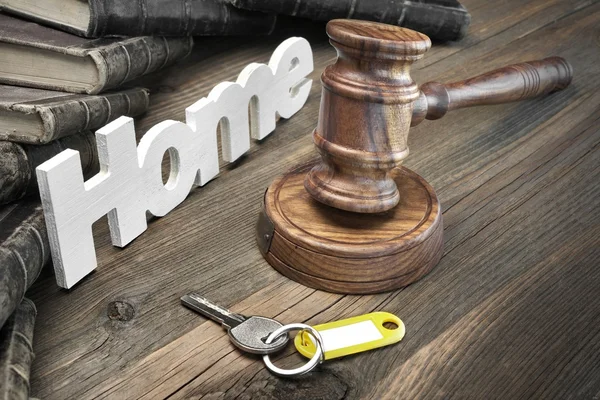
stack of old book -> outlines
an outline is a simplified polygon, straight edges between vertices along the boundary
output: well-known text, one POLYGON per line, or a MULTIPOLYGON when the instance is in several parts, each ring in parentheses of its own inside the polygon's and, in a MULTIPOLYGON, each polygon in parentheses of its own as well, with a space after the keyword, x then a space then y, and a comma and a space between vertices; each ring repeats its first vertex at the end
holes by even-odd
POLYGON ((78 149, 86 178, 97 171, 98 163, 93 131, 122 115, 134 117, 146 111, 149 104, 149 93, 145 88, 126 87, 128 81, 140 76, 164 68, 191 53, 193 42, 191 37, 138 36, 103 38, 88 38, 69 33, 64 30, 87 36, 98 36, 95 32, 76 29, 85 11, 77 8, 85 2, 75 1, 70 5, 55 1, 2 1, 0 3, 5 13, 0 13, 0 327, 0 398, 29 398, 29 370, 32 359, 32 340, 36 309, 34 304, 23 296, 49 259, 49 246, 42 209, 37 194, 35 167, 67 148, 78 149), (59 16, 64 16, 68 20, 57 22, 59 16))
POLYGON ((93 131, 123 115, 134 117, 147 111, 150 95, 146 89, 126 86, 129 81, 172 64, 190 54, 193 44, 191 36, 208 35, 264 35, 272 32, 280 15, 324 21, 335 18, 356 18, 396 24, 419 30, 439 40, 458 40, 464 35, 470 21, 469 13, 455 0, 423 0, 419 1, 387 0, 206 0, 0 0, 0 365, 0 398, 28 398, 29 367, 32 357, 32 338, 36 309, 33 303, 25 298, 25 294, 49 259, 49 246, 42 209, 39 203, 35 167, 67 148, 79 150, 85 178, 97 173, 98 163, 93 131))

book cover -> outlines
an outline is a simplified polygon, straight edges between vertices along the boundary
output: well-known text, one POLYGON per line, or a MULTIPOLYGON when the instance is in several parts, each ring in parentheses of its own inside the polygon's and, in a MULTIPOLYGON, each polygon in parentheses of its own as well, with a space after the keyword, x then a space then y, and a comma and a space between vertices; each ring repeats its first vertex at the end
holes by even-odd
POLYGON ((189 37, 179 37, 145 36, 126 38, 87 39, 31 22, 0 14, 0 83, 76 93, 95 94, 108 89, 122 86, 125 82, 165 67, 189 55, 193 46, 193 39, 189 37))
POLYGON ((49 259, 50 251, 49 244, 42 207, 38 199, 28 199, 0 207, 0 326, 3 326, 5 322, 14 311, 23 299, 26 291, 38 277, 43 267, 49 259))
POLYGON ((218 35, 258 35, 269 34, 274 28, 276 21, 276 15, 237 9, 220 0, 139 0, 133 1, 111 0, 46 0, 42 2, 37 0, 0 0, 0 9, 44 24, 82 36, 95 38, 116 35, 130 36, 151 35, 179 36, 218 35))
POLYGON ((85 180, 99 172, 99 165, 94 133, 88 131, 77 135, 68 136, 45 145, 29 145, 10 142, 0 141, 0 206, 27 196, 37 195, 39 192, 35 168, 39 165, 68 148, 79 151, 85 180))
POLYGON ((34 359, 33 346, 33 339, 35 320, 37 313, 36 307, 32 301, 25 298, 0 330, 0 399, 5 400, 29 400, 29 386, 31 365, 34 359))
POLYGON ((456 0, 419 0, 415 1, 397 0, 330 0, 326 1, 316 0, 223 0, 234 6, 243 9, 281 14, 306 18, 314 20, 325 21, 338 18, 346 18, 373 21, 405 27, 424 33, 433 39, 453 41, 461 39, 466 34, 471 18, 467 10, 456 0))
POLYGON ((31 88, 4 85, 0 85, 0 140, 5 140, 23 143, 38 144, 44 144, 59 138, 89 130, 95 130, 123 115, 134 117, 144 113, 149 105, 148 89, 138 88, 109 92, 98 95, 75 94, 31 88))

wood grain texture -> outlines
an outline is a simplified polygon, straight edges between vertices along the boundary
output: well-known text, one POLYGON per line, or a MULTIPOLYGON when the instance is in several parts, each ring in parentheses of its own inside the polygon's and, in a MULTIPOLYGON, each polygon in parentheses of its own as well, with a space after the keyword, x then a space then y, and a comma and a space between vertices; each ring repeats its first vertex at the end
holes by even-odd
POLYGON ((305 189, 315 200, 332 207, 357 213, 377 213, 390 210, 398 204, 401 196, 391 174, 393 169, 400 166, 408 154, 407 143, 413 104, 419 95, 418 87, 409 74, 411 64, 420 59, 431 45, 429 38, 423 34, 404 28, 372 22, 345 20, 333 20, 327 24, 327 33, 338 54, 337 62, 326 67, 321 77, 323 87, 318 122, 313 134, 314 143, 322 159, 307 175, 305 181, 305 189))
POLYGON ((327 33, 338 54, 337 62, 326 67, 321 77, 323 88, 318 125, 313 134, 315 144, 323 159, 306 177, 305 186, 313 198, 329 206, 359 213, 378 213, 390 210, 398 204, 400 194, 391 176, 391 171, 400 166, 408 154, 408 129, 427 119, 433 120, 441 118, 449 111, 465 107, 499 104, 538 97, 567 87, 572 79, 572 67, 564 58, 554 57, 507 66, 466 80, 445 85, 437 82, 424 83, 418 90, 409 73, 411 64, 422 58, 431 45, 429 38, 422 34, 408 29, 365 21, 333 20, 327 24, 327 33))
POLYGON ((253 63, 244 68, 236 82, 219 82, 208 95, 186 108, 186 123, 170 120, 162 121, 151 128, 141 139, 137 148, 133 118, 122 116, 96 131, 97 152, 101 171, 85 182, 79 154, 73 148, 63 151, 37 167, 36 171, 58 285, 69 289, 95 269, 97 263, 91 226, 94 222, 107 214, 113 246, 124 247, 147 229, 146 212, 161 218, 186 199, 192 188, 205 185, 219 173, 219 156, 217 135, 219 123, 223 159, 233 162, 250 149, 250 138, 263 139, 275 130, 277 117, 289 118, 303 107, 308 97, 312 82, 305 78, 313 69, 312 53, 308 42, 304 38, 293 37, 284 41, 275 51, 268 65, 253 63), (165 180, 162 175, 162 161, 166 153, 170 159, 170 171, 165 180))
MULTIPOLYGON (((557 55, 569 60, 577 74, 569 88, 543 99, 450 113, 437 123, 426 121, 411 130, 411 154, 405 164, 432 183, 443 206, 445 251, 440 264, 421 281, 392 293, 362 296, 345 296, 309 289, 280 275, 263 260, 254 240, 254 224, 268 184, 291 167, 315 157, 310 133, 317 120, 321 86, 313 85, 306 107, 233 165, 225 163, 217 180, 197 191, 167 217, 150 221, 148 233, 123 250, 112 248, 104 221, 96 226, 95 236, 101 272, 91 275, 73 292, 59 291, 48 268, 29 291, 39 309, 33 345, 37 352, 32 372, 32 396, 46 399, 87 398, 266 398, 381 399, 405 393, 407 398, 594 398, 600 395, 600 334, 597 329, 600 250, 600 172, 600 77, 596 72, 600 62, 597 1, 507 0, 501 4, 479 0, 464 0, 474 19, 467 37, 457 44, 433 47, 411 72, 416 81, 456 82, 506 64, 557 55), (406 336, 398 345, 332 361, 304 380, 282 380, 269 375, 259 358, 242 354, 233 347, 221 328, 179 305, 179 296, 195 290, 235 311, 275 317, 282 322, 322 323, 376 310, 392 311, 406 323, 406 336)), ((150 110, 137 125, 139 135, 164 119, 185 120, 184 108, 209 92, 216 82, 232 79, 250 61, 265 62, 282 38, 294 35, 308 37, 314 49, 315 78, 336 57, 320 25, 309 25, 262 40, 204 40, 184 63, 144 80, 152 90, 150 110)), ((277 364, 288 367, 303 361, 290 346, 277 364)))
POLYGON ((332 208, 314 200, 306 191, 303 184, 306 173, 312 169, 315 161, 294 169, 274 181, 265 194, 265 215, 270 219, 274 230, 266 233, 257 228, 257 239, 266 234, 273 236, 269 247, 260 249, 267 261, 281 273, 303 284, 315 288, 340 293, 364 294, 386 291, 403 287, 422 277, 438 263, 443 251, 443 232, 440 205, 433 188, 420 176, 405 168, 397 168, 390 174, 402 194, 398 205, 386 213, 362 214, 332 208))
POLYGON ((534 98, 564 89, 571 83, 573 72, 571 65, 564 59, 560 57, 550 57, 543 60, 531 61, 508 66, 462 81, 449 84, 443 84, 436 82, 429 82, 421 85, 418 99, 414 102, 411 126, 416 126, 425 119, 432 120, 440 119, 449 111, 468 107, 484 105, 493 105, 534 98))

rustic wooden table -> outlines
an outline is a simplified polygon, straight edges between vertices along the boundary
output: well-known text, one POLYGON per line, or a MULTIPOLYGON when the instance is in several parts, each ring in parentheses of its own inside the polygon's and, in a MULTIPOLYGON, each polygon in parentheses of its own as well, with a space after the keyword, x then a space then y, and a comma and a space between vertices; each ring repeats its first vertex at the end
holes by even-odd
MULTIPOLYGON (((425 122, 411 131, 408 165, 435 186, 443 207, 445 252, 440 264, 424 279, 402 290, 377 295, 345 296, 312 290, 278 275, 262 258, 254 241, 254 225, 266 186, 286 169, 315 157, 310 133, 316 123, 321 88, 318 80, 321 70, 336 57, 319 24, 290 27, 270 38, 198 39, 194 54, 183 63, 143 81, 152 88, 152 108, 137 124, 140 136, 154 124, 165 119, 184 120, 184 108, 204 96, 218 81, 233 80, 245 65, 253 61, 266 62, 278 43, 292 33, 310 39, 315 59, 314 85, 306 107, 290 120, 280 122, 275 132, 235 165, 224 165, 219 178, 191 193, 188 199, 168 216, 150 221, 148 231, 123 250, 111 246, 105 218, 95 225, 99 269, 70 291, 59 290, 49 267, 30 293, 39 310, 34 345, 36 356, 32 373, 32 395, 45 399, 130 398, 325 398, 599 398, 600 390, 600 3, 592 0, 506 0, 502 1, 464 0, 474 19, 467 38, 458 43, 435 45, 414 68, 413 76, 418 83, 436 79, 445 82, 462 79, 511 63, 559 55, 572 62, 576 76, 570 88, 540 100, 457 111, 436 122, 425 122), (284 380, 270 375, 259 358, 236 351, 220 327, 180 305, 179 296, 195 290, 238 312, 276 317, 279 321, 315 324, 377 310, 386 310, 401 316, 407 327, 406 337, 397 345, 329 362, 306 379, 284 380)), ((300 361, 290 345, 279 363, 289 366, 300 361)))

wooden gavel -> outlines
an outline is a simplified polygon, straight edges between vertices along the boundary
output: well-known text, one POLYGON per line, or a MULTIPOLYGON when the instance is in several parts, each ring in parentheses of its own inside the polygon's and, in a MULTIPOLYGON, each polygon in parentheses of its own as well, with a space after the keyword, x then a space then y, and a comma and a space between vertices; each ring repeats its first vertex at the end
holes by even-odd
POLYGON ((400 200, 400 194, 392 175, 393 170, 401 165, 408 154, 407 140, 409 129, 426 119, 434 120, 443 117, 448 111, 478 105, 498 104, 537 97, 567 87, 572 79, 572 67, 564 59, 557 57, 511 65, 464 81, 448 84, 430 82, 418 87, 410 76, 410 65, 421 57, 432 46, 428 37, 412 30, 371 22, 347 20, 332 20, 327 27, 330 43, 337 49, 337 61, 326 68, 322 75, 323 90, 318 124, 313 133, 313 140, 323 160, 306 175, 304 187, 312 197, 322 203, 339 209, 361 213, 380 213, 394 208, 400 200))

